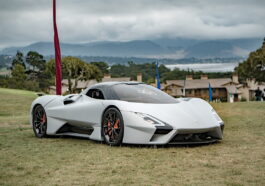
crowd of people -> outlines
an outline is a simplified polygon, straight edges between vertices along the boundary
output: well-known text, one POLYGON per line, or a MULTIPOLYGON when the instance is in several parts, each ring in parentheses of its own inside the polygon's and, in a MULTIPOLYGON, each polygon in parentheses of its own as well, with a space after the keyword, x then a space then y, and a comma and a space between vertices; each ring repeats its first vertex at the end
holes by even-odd
POLYGON ((262 91, 259 86, 255 91, 255 95, 256 101, 265 101, 265 92, 264 94, 265 90, 265 89, 262 91))

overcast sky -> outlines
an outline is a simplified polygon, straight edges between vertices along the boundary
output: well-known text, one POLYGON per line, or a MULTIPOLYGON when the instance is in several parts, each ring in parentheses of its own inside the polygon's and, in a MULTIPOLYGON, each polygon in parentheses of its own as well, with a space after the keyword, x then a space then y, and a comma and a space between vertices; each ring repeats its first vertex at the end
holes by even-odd
MULTIPOLYGON (((76 43, 107 40, 116 41, 124 41, 138 39, 171 38, 179 37, 186 38, 211 39, 236 38, 242 38, 265 37, 265 0, 191 0, 187 1, 175 0, 57 0, 57 18, 60 40, 62 42, 76 43)), ((0 48, 11 46, 19 46, 28 44, 39 41, 52 41, 53 37, 52 22, 52 0, 0 0, 0 48)))

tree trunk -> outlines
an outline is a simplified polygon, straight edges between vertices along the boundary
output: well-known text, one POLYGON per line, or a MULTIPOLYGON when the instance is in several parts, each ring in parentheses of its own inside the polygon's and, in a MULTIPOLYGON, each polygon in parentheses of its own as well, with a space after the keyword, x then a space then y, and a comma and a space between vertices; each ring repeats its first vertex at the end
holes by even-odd
POLYGON ((75 78, 75 81, 73 89, 73 93, 77 92, 76 91, 76 90, 78 83, 78 79, 79 81, 78 77, 76 80, 75 78))
POLYGON ((71 79, 72 78, 68 77, 68 87, 69 93, 72 93, 72 84, 71 79))
POLYGON ((68 69, 68 87, 69 93, 70 95, 73 91, 72 90, 72 80, 71 82, 72 73, 70 69, 68 69))

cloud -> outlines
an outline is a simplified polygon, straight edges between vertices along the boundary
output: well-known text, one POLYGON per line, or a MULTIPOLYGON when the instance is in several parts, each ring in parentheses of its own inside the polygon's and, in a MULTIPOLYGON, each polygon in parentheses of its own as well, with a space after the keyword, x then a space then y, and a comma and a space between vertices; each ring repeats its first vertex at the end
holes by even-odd
MULTIPOLYGON (((209 39, 241 38, 264 37, 265 33, 265 0, 256 0, 250 1, 244 0, 240 1, 233 0, 229 1, 225 0, 219 1, 208 0, 202 1, 197 0, 185 1, 163 0, 103 0, 99 1, 89 0, 57 0, 57 19, 61 42, 79 43, 83 42, 107 40, 117 40, 124 41, 136 39, 170 38, 181 37, 186 38, 209 39)), ((53 39, 52 20, 52 1, 42 0, 9 0, 0 2, 0 47, 19 45, 23 45, 38 41, 50 41, 53 39)))

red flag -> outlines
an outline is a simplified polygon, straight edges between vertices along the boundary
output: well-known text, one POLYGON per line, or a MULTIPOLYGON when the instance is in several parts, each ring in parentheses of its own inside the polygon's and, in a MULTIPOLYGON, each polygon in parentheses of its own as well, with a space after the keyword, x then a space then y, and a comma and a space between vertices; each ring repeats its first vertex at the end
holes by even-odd
POLYGON ((61 85, 62 77, 61 60, 61 55, 59 39, 58 34, 56 22, 56 0, 53 0, 53 18, 54 36, 54 41, 55 55, 56 79, 56 93, 57 95, 61 95, 62 91, 61 89, 62 89, 61 85))

